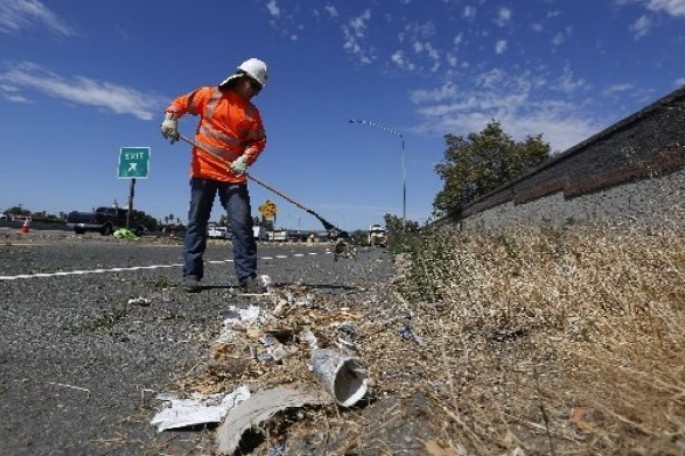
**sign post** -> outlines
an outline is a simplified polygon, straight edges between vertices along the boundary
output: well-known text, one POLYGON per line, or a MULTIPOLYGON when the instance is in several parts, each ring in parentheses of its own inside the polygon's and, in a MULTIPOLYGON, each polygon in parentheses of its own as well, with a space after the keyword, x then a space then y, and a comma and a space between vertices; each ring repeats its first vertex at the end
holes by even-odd
POLYGON ((136 178, 142 178, 144 179, 148 177, 151 151, 150 147, 122 147, 120 150, 118 168, 118 179, 131 179, 130 187, 126 225, 126 229, 130 229, 130 219, 133 208, 133 200, 135 192, 135 186, 136 178))

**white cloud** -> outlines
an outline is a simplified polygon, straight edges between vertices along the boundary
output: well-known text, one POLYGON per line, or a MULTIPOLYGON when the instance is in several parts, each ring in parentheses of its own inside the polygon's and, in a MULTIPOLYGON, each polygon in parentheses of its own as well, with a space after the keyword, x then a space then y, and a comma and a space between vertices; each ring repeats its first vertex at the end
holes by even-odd
POLYGON ((16 86, 4 84, 0 84, 0 95, 7 100, 11 102, 18 103, 30 103, 30 100, 29 100, 19 93, 20 89, 16 86))
POLYGON ((411 101, 416 104, 428 102, 439 102, 451 98, 456 97, 457 93, 456 87, 452 83, 448 83, 437 89, 431 90, 415 90, 410 95, 411 101))
POLYGON ((432 62, 432 66, 430 69, 431 72, 437 71, 440 66, 440 52, 429 42, 415 41, 412 45, 413 50, 417 54, 425 54, 432 62))
POLYGON ((494 21, 498 25, 501 27, 505 26, 511 21, 512 13, 511 9, 504 7, 500 7, 497 12, 497 16, 494 21))
POLYGON ((0 0, 0 32, 9 34, 16 33, 39 26, 47 28, 51 32, 63 36, 71 36, 76 35, 75 31, 70 27, 59 17, 42 3, 37 0, 0 0))
POLYGON ((484 88, 491 89, 495 88, 501 84, 505 80, 506 74, 505 72, 499 69, 495 68, 486 72, 478 74, 474 79, 477 86, 484 88))
POLYGON ((31 102, 22 96, 20 95, 5 95, 5 98, 9 101, 14 103, 25 104, 30 104, 31 102))
POLYGON ((685 17, 685 0, 614 0, 614 3, 621 6, 631 3, 637 3, 644 4, 648 10, 656 12, 664 12, 669 15, 676 17, 685 17))
POLYGON ((339 15, 338 10, 332 5, 328 5, 324 8, 331 18, 337 18, 339 15))
POLYGON ((162 97, 140 92, 134 89, 110 82, 103 81, 99 82, 82 76, 75 76, 69 80, 49 71, 36 64, 29 62, 23 62, 16 64, 10 65, 8 69, 0 74, 0 92, 11 101, 20 102, 29 102, 17 89, 29 89, 76 104, 98 107, 119 114, 128 114, 143 120, 152 120, 160 115, 160 111, 166 102, 162 97))
POLYGON ((647 9, 658 12, 663 11, 672 16, 679 17, 685 17, 685 0, 640 0, 643 2, 647 2, 647 9))
POLYGON ((501 54, 505 52, 507 48, 507 41, 505 40, 498 40, 495 45, 495 50, 496 54, 501 54))
POLYGON ((405 70, 412 71, 415 69, 415 65, 408 60, 402 50, 399 50, 391 55, 391 61, 396 64, 398 68, 405 70))
POLYGON ((680 87, 685 86, 685 77, 681 77, 676 80, 674 84, 675 84, 676 87, 680 87))
POLYGON ((502 70, 496 69, 480 75, 476 78, 478 82, 476 86, 460 89, 451 84, 446 84, 439 89, 431 91, 414 91, 411 98, 417 106, 417 112, 423 120, 415 133, 438 134, 452 133, 464 135, 473 132, 480 131, 493 119, 500 121, 504 129, 516 139, 521 140, 530 135, 543 134, 543 140, 549 142, 553 150, 562 152, 599 131, 598 123, 593 121, 582 109, 582 103, 552 98, 543 95, 536 88, 545 83, 539 78, 527 72, 517 76, 509 75, 502 70))
POLYGON ((621 83, 619 84, 615 84, 610 86, 602 91, 602 95, 607 96, 612 96, 616 94, 625 92, 630 91, 634 89, 634 85, 630 83, 621 83))
POLYGON ((635 39, 638 39, 648 34, 653 24, 652 20, 646 15, 642 15, 634 24, 630 26, 630 30, 635 33, 634 34, 635 39))
POLYGON ((374 48, 365 48, 363 45, 371 15, 371 10, 367 9, 360 15, 352 19, 346 24, 342 28, 344 36, 344 40, 343 49, 357 57, 361 63, 366 64, 372 63, 376 59, 374 55, 374 48))
POLYGON ((471 6, 466 6, 464 9, 462 14, 464 18, 471 19, 475 18, 476 14, 476 8, 471 6))
POLYGON ((575 92, 579 89, 586 87, 586 82, 582 79, 576 79, 574 80, 572 72, 568 66, 564 67, 562 75, 561 75, 553 86, 553 88, 560 91, 564 93, 571 93, 575 92))
POLYGON ((551 42, 552 46, 559 46, 565 42, 566 42, 573 32, 573 28, 569 26, 565 28, 554 36, 551 42))
POLYGON ((276 0, 270 0, 266 5, 267 9, 269 13, 272 17, 278 17, 281 15, 281 11, 277 4, 276 0))

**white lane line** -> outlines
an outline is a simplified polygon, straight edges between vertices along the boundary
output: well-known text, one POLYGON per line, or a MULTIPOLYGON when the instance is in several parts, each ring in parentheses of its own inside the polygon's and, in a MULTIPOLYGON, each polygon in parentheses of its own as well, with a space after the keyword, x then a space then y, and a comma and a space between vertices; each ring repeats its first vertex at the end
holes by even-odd
POLYGON ((120 267, 116 268, 85 270, 64 271, 60 271, 52 273, 46 273, 24 274, 12 276, 0 276, 0 281, 5 280, 7 281, 12 280, 37 278, 56 277, 78 275, 100 274, 105 273, 134 271, 146 269, 158 269, 176 267, 182 267, 182 264, 171 264, 167 265, 138 266, 125 268, 120 267))
MULTIPOLYGON (((137 266, 129 267, 119 267, 103 269, 84 270, 64 271, 60 271, 48 273, 23 274, 11 276, 0 276, 0 281, 6 281, 23 279, 40 278, 57 277, 77 275, 99 274, 117 272, 124 272, 142 270, 162 269, 167 268, 182 267, 182 264, 168 264, 164 265, 137 266)), ((266 256, 260 258, 263 260, 284 259, 291 257, 287 255, 277 255, 273 257, 266 256)), ((233 259, 228 259, 224 260, 211 260, 207 262, 210 264, 217 264, 230 263, 234 261, 233 259)), ((293 257, 304 257, 306 254, 294 254, 293 257)), ((318 252, 308 252, 307 255, 318 255, 318 252)), ((327 251, 323 253, 331 253, 327 251)))
POLYGON ((207 263, 212 264, 217 264, 230 263, 235 261, 232 259, 227 259, 225 260, 213 260, 207 261, 207 263))

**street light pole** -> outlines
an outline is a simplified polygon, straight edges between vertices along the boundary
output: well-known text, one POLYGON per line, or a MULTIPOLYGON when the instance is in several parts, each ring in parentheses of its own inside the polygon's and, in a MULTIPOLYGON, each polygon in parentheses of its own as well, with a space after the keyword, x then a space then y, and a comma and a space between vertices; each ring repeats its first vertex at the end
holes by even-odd
POLYGON ((402 220, 403 230, 406 230, 406 175, 405 142, 404 135, 396 131, 384 126, 371 121, 356 119, 350 119, 348 123, 357 123, 371 126, 380 129, 401 139, 401 149, 402 153, 401 157, 402 177, 403 183, 402 206, 403 215, 402 220))

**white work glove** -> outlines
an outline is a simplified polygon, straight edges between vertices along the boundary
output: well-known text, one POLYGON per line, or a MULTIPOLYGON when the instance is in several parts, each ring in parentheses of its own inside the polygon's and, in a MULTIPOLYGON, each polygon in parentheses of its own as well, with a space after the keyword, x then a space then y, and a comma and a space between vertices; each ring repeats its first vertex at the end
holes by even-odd
POLYGON ((178 121, 176 115, 172 113, 166 113, 165 117, 161 125, 161 132, 164 138, 169 139, 171 144, 179 140, 178 121))
POLYGON ((236 176, 240 176, 245 173, 248 166, 248 159, 246 155, 242 155, 239 157, 230 164, 230 169, 236 176))

